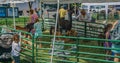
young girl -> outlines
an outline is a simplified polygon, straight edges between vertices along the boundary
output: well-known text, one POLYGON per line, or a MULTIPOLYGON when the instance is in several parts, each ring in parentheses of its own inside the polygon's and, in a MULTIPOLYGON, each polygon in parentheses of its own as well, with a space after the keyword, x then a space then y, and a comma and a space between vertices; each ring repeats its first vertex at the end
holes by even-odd
POLYGON ((36 19, 38 19, 38 17, 36 13, 35 14, 34 10, 30 10, 30 14, 29 21, 25 27, 29 33, 30 31, 31 33, 32 28, 33 30, 33 26, 34 24, 36 19))
MULTIPOLYGON (((34 26, 33 32, 34 36, 35 39, 40 40, 42 35, 42 31, 41 26, 42 28, 42 23, 38 21, 40 20, 38 19, 36 19, 34 26)), ((40 49, 42 47, 41 43, 40 45, 40 49)))
MULTIPOLYGON (((105 32, 104 30, 105 35, 105 39, 109 39, 107 40, 111 39, 110 35, 110 31, 112 27, 112 24, 107 24, 106 28, 105 26, 105 32)), ((112 44, 111 42, 105 42, 104 45, 106 48, 111 48, 112 44)), ((111 50, 107 49, 106 50, 106 55, 111 55, 111 50)), ((106 60, 110 60, 111 58, 110 57, 106 57, 106 60)))
POLYGON ((20 63, 20 54, 21 48, 19 40, 19 35, 17 34, 15 34, 13 38, 12 49, 11 54, 13 58, 13 63, 20 63))

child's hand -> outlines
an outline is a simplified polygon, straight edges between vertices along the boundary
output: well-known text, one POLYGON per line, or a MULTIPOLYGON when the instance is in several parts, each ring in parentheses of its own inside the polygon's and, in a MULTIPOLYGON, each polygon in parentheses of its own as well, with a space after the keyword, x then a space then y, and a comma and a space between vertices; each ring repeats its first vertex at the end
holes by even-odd
POLYGON ((35 33, 35 29, 32 29, 31 33, 32 31, 33 35, 35 33))
POLYGON ((52 48, 52 45, 50 45, 50 48, 52 48))

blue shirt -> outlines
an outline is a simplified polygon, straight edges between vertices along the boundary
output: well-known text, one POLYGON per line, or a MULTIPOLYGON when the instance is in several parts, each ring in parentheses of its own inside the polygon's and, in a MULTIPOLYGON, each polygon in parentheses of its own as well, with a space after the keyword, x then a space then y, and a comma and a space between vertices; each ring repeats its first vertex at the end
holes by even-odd
POLYGON ((40 22, 38 22, 34 24, 35 34, 35 38, 39 37, 37 36, 42 36, 42 31, 41 26, 42 28, 42 23, 40 22))

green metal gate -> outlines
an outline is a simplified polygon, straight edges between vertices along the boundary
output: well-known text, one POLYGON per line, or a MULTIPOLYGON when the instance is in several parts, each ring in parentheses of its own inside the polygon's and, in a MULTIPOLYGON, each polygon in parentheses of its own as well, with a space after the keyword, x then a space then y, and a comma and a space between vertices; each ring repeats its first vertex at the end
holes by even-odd
MULTIPOLYGON (((63 39, 65 40, 69 39, 69 41, 64 41, 64 43, 62 42, 55 42, 55 45, 56 49, 54 51, 53 60, 52 60, 53 62, 51 63, 116 63, 112 60, 105 60, 106 57, 110 57, 112 59, 115 57, 120 58, 120 56, 114 56, 113 54, 107 55, 105 53, 106 48, 108 50, 120 50, 120 48, 107 48, 103 46, 102 46, 104 42, 108 41, 113 43, 116 42, 120 42, 120 40, 110 40, 94 38, 90 38, 78 37, 62 36, 58 36, 55 38, 59 38, 63 40, 63 39), (101 46, 98 44, 102 44, 101 46)), ((50 63, 51 59, 52 41, 50 40, 54 37, 50 35, 43 35, 41 39, 41 40, 37 41, 39 40, 34 40, 34 36, 32 34, 25 32, 17 30, 12 30, 11 28, 12 32, 15 32, 23 34, 21 36, 22 40, 30 41, 31 43, 31 45, 27 44, 24 43, 24 41, 20 41, 22 42, 22 49, 23 51, 21 53, 21 63, 50 63), (31 36, 31 38, 26 38, 25 39, 24 34, 26 35, 27 34, 31 36), (42 48, 39 47, 40 44, 42 44, 42 48), (27 46, 27 48, 26 48, 23 46, 27 46)), ((118 63, 120 62, 115 62, 118 63)))
MULTIPOLYGON (((54 52, 53 59, 53 63, 115 63, 113 60, 105 60, 106 57, 110 57, 112 59, 115 57, 113 54, 110 55, 106 55, 105 51, 106 49, 109 50, 120 50, 119 48, 107 48, 103 46, 99 46, 99 43, 102 44, 107 41, 114 43, 115 42, 120 42, 119 40, 108 40, 104 39, 92 38, 76 37, 61 36, 57 36, 57 38, 66 39, 70 39, 70 41, 69 42, 59 43, 55 42, 55 47, 57 47, 58 49, 55 49, 54 52), (64 47, 60 49, 61 48, 58 48, 59 46, 64 47)), ((37 45, 36 44, 36 57, 35 55, 36 61, 35 59, 36 63, 50 63, 51 59, 51 51, 52 49, 50 45, 52 44, 51 38, 53 38, 53 36, 48 35, 44 35, 43 38, 45 38, 40 41, 35 41, 37 45), (43 47, 41 48, 37 47, 39 43, 41 43, 43 47)), ((116 56, 116 57, 120 58, 120 56, 116 56)), ((117 63, 119 63, 119 62, 115 62, 117 63)))

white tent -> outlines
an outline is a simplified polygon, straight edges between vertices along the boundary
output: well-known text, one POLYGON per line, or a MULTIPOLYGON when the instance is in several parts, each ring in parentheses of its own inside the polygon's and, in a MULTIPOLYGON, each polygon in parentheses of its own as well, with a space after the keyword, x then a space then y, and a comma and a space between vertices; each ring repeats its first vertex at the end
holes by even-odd
MULTIPOLYGON (((98 3, 111 2, 120 2, 120 0, 58 0, 61 2, 58 2, 62 4, 73 3, 98 3)), ((48 4, 56 4, 57 2, 57 0, 41 0, 41 2, 48 4)))
MULTIPOLYGON (((76 3, 80 1, 81 0, 59 0, 61 2, 58 2, 62 4, 69 3, 76 3)), ((41 2, 48 4, 56 4, 57 2, 57 0, 41 0, 41 2)))
POLYGON ((25 3, 23 2, 35 1, 33 0, 0 0, 0 4, 4 4, 13 3, 25 3))
MULTIPOLYGON (((83 3, 88 5, 88 9, 90 6, 91 5, 105 5, 106 11, 106 16, 107 18, 108 6, 108 5, 112 4, 110 5, 117 5, 115 4, 119 5, 120 4, 120 0, 59 0, 59 4, 63 4, 76 3, 83 3), (114 3, 113 4, 113 2, 114 2, 114 3)), ((40 2, 42 2, 46 4, 57 4, 57 0, 41 0, 40 2)), ((42 3, 40 3, 40 4, 41 4, 42 3)), ((88 12, 89 12, 89 11, 88 10, 88 12)))
POLYGON ((13 10, 13 17, 14 29, 16 29, 15 24, 15 18, 14 7, 16 3, 22 3, 32 1, 36 1, 34 0, 0 0, 0 4, 8 4, 8 3, 12 4, 13 10))

